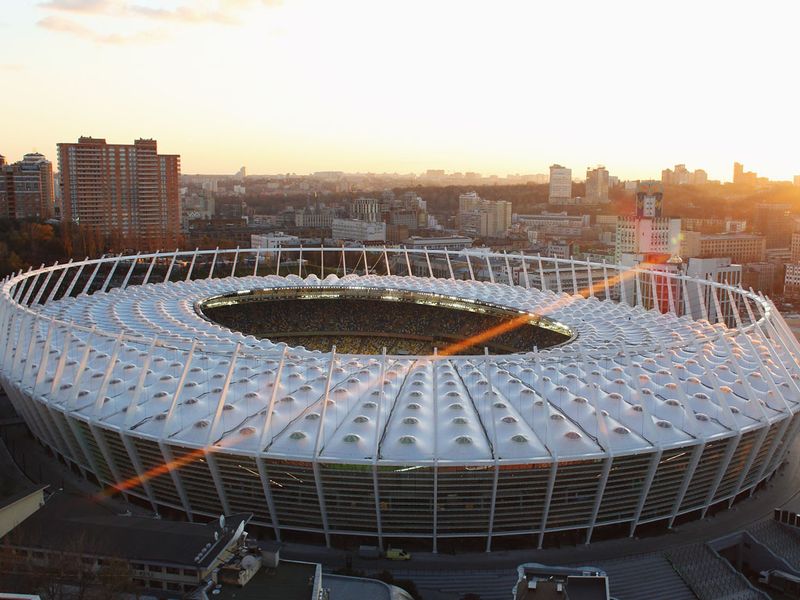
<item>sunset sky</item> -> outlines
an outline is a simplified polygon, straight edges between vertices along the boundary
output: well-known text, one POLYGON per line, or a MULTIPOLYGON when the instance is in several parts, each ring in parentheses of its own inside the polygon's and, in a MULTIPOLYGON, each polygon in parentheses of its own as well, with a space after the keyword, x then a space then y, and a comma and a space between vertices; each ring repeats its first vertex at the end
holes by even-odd
POLYGON ((578 2, 273 0, 3 0, 0 22, 0 153, 12 161, 35 149, 55 159, 55 143, 89 135, 127 143, 138 137, 156 137, 162 152, 182 154, 182 172, 232 173, 245 164, 249 173, 305 173, 320 170, 418 172, 430 168, 498 174, 544 172, 553 161, 572 167, 574 175, 583 175, 588 165, 603 164, 621 178, 659 177, 661 169, 683 161, 690 169, 705 168, 712 178, 730 179, 734 159, 770 178, 787 179, 800 173, 797 44, 800 3, 785 1, 578 2))

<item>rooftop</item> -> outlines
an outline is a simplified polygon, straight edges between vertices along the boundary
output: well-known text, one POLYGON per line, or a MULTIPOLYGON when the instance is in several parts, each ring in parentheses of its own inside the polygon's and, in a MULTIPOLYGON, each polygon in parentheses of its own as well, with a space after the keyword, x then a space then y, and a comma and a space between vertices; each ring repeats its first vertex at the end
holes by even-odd
POLYGON ((221 588, 220 593, 213 596, 219 600, 312 600, 313 583, 318 565, 312 563, 281 561, 276 569, 263 568, 243 587, 228 585, 221 588))
POLYGON ((204 568, 209 566, 230 543, 239 524, 250 520, 249 513, 227 517, 224 529, 216 521, 206 524, 179 522, 153 518, 118 515, 104 506, 81 497, 59 492, 50 497, 42 508, 15 529, 13 539, 23 541, 19 545, 29 548, 74 551, 86 555, 114 557, 146 562, 204 568), (215 532, 220 535, 215 541, 215 532))

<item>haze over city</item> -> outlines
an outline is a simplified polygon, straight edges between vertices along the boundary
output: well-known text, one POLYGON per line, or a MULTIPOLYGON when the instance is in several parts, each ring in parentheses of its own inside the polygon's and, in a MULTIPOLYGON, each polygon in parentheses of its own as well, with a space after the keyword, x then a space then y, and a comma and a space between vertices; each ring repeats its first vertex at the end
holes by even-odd
POLYGON ((796 153, 787 151, 800 136, 795 104, 797 85, 783 58, 794 55, 798 7, 792 2, 770 2, 759 4, 674 1, 656 12, 641 2, 501 2, 338 2, 231 0, 207 1, 52 0, 39 2, 8 2, 0 18, 0 76, 8 93, 3 94, 2 152, 15 160, 33 149, 52 156, 57 142, 88 134, 119 141, 154 136, 164 151, 182 154, 183 173, 227 173, 246 163, 250 174, 339 170, 353 172, 420 172, 430 168, 495 174, 544 172, 554 160, 581 169, 601 162, 623 179, 657 177, 662 166, 681 162, 704 165, 712 179, 730 179, 730 163, 738 159, 771 179, 789 179, 797 172, 796 153))

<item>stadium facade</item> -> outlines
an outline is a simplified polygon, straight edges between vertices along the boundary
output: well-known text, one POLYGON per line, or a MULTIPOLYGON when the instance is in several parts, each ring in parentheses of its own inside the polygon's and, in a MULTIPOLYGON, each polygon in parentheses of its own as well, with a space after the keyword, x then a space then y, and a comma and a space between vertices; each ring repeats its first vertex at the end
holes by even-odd
MULTIPOLYGON (((279 539, 288 532, 376 539, 426 538, 434 549, 445 539, 477 539, 489 549, 501 537, 526 535, 535 546, 550 532, 579 531, 588 542, 598 527, 622 524, 631 535, 640 524, 661 521, 671 526, 679 515, 705 512, 752 491, 778 469, 800 424, 800 347, 770 299, 755 292, 668 272, 502 253, 321 248, 173 252, 69 262, 7 277, 0 290, 0 374, 5 392, 38 439, 92 480, 160 507, 168 507, 199 519, 246 511, 279 539), (565 343, 508 354, 461 355, 446 348, 424 356, 309 351, 232 331, 204 317, 202 307, 215 299, 266 293, 363 289, 388 301, 408 295, 466 306, 491 306, 547 323, 570 339, 565 343), (556 270, 558 289, 534 288, 535 275, 556 270), (690 298, 708 298, 700 318, 691 318, 690 298), (428 276, 413 276, 414 264, 427 266, 428 276), (289 264, 302 275, 282 275, 289 264), (589 286, 578 288, 578 271, 589 286)), ((286 312, 287 327, 303 313, 286 312)))

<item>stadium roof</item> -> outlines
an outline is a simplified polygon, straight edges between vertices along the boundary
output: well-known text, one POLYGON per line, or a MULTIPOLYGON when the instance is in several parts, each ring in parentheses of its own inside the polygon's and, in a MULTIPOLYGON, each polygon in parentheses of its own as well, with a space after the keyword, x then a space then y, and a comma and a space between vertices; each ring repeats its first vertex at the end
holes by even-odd
POLYGON ((41 307, 39 345, 44 343, 49 318, 81 324, 67 336, 65 326, 56 327, 50 342, 53 349, 69 347, 42 366, 36 391, 58 408, 109 427, 189 446, 215 445, 265 457, 333 462, 434 463, 549 462, 556 458, 604 456, 685 445, 753 428, 789 412, 800 399, 797 384, 782 366, 781 349, 767 346, 756 329, 739 330, 614 302, 487 282, 373 275, 318 278, 313 276, 221 278, 136 286, 51 302, 41 307), (423 292, 476 300, 549 317, 569 327, 577 336, 570 344, 537 352, 497 356, 433 357, 334 355, 294 348, 234 332, 201 318, 194 304, 220 294, 284 286, 347 286, 423 292), (71 381, 84 362, 86 369, 75 387, 54 385, 58 368, 64 381, 71 381))

